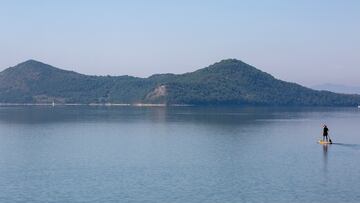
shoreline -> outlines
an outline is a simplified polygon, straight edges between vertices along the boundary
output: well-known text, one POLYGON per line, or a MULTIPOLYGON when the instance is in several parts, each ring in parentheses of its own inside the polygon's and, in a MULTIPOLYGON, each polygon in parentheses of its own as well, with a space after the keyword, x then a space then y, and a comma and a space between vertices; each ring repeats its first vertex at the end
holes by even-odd
POLYGON ((140 103, 136 103, 132 104, 128 103, 90 103, 88 104, 76 103, 32 103, 0 103, 0 106, 126 106, 145 107, 167 107, 171 106, 171 107, 175 106, 180 107, 194 106, 195 105, 185 104, 158 104, 140 103))
MULTIPOLYGON (((0 103, 0 107, 9 106, 53 106, 51 107, 60 106, 90 106, 97 107, 95 106, 108 107, 115 106, 122 107, 126 107, 124 106, 133 107, 191 107, 198 106, 200 105, 184 104, 166 104, 144 103, 87 103, 89 104, 81 103, 0 103)), ((327 108, 331 107, 340 108, 353 108, 360 109, 360 106, 307 106, 269 106, 246 105, 240 107, 271 107, 280 108, 285 107, 306 108, 327 108)), ((206 106, 214 106, 212 105, 203 105, 206 106)), ((218 107, 220 106, 214 105, 218 107)))

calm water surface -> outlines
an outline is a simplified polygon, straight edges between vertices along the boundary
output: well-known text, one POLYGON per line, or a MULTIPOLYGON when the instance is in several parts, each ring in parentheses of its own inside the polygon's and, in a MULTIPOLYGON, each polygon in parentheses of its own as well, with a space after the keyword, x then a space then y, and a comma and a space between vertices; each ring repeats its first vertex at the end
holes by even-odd
POLYGON ((0 107, 0 202, 360 202, 360 109, 352 108, 240 108, 188 107, 164 108, 118 107, 57 107, 0 107), (335 144, 327 147, 315 143, 321 137, 322 123, 327 123, 330 129, 330 134, 335 144))

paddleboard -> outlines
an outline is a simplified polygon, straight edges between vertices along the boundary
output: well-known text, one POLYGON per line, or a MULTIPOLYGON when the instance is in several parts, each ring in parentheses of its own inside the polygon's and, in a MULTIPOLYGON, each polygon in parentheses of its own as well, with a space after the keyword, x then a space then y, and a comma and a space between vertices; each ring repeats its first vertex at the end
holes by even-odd
POLYGON ((333 144, 331 142, 327 141, 319 140, 318 143, 321 144, 333 144))

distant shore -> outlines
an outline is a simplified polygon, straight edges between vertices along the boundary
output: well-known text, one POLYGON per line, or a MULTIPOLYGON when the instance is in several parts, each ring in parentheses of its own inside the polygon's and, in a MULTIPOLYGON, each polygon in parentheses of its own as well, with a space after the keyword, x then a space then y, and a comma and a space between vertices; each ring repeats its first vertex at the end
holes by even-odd
POLYGON ((0 106, 128 106, 147 107, 158 107, 177 106, 192 106, 194 105, 186 104, 158 104, 140 103, 136 103, 132 104, 126 103, 91 103, 87 104, 75 103, 32 103, 0 103, 0 106))
MULTIPOLYGON (((123 106, 123 107, 127 106, 132 107, 186 107, 197 106, 199 105, 185 104, 165 104, 145 103, 94 103, 90 103, 86 104, 78 103, 0 103, 0 107, 3 106, 54 106, 52 107, 59 106, 97 106, 108 107, 115 106, 113 107, 119 106, 117 107, 123 106)), ((360 105, 355 105, 357 106, 261 106, 264 107, 350 107, 354 107, 360 109, 360 105)), ((241 107, 248 106, 254 107, 257 105, 244 105, 241 107)))

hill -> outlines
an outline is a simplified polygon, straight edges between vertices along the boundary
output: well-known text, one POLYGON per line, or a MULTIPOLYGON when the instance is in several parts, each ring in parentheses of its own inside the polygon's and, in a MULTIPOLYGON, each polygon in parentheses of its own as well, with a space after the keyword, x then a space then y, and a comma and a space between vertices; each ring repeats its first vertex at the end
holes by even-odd
POLYGON ((145 78, 126 76, 92 76, 80 74, 72 71, 67 71, 33 60, 24 62, 0 72, 0 103, 50 103, 54 101, 58 103, 145 103, 168 104, 219 105, 265 105, 288 106, 357 106, 360 102, 360 95, 354 95, 338 94, 326 91, 318 91, 307 88, 300 85, 279 80, 270 75, 243 62, 235 59, 227 59, 193 72, 182 74, 158 74, 145 78))

